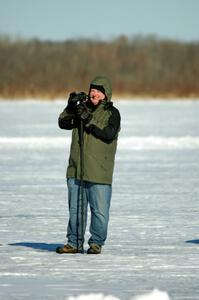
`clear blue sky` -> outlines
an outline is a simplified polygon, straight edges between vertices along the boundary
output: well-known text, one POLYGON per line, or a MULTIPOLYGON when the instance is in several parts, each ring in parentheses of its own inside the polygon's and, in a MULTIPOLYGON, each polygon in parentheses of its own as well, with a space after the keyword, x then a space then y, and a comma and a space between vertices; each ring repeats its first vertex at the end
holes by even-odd
POLYGON ((170 38, 185 41, 199 41, 199 0, 103 0, 99 1, 91 0, 14 0, 0 0, 0 34, 8 34, 13 37, 30 38, 34 37, 42 39, 57 40, 63 40, 71 38, 96 38, 105 39, 114 38, 122 34, 133 36, 139 34, 145 35, 154 34, 163 38, 170 38))

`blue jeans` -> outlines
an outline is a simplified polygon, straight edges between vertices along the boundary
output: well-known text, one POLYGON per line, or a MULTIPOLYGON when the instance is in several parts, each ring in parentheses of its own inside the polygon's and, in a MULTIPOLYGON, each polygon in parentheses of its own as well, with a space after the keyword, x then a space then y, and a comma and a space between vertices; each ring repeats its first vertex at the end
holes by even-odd
POLYGON ((109 217, 109 212, 112 190, 112 186, 105 184, 99 184, 86 181, 83 182, 83 199, 81 199, 80 186, 81 181, 73 178, 67 178, 68 192, 69 218, 67 230, 67 234, 68 244, 74 247, 82 247, 84 240, 84 236, 86 229, 87 220, 88 204, 90 208, 91 213, 90 228, 90 232, 91 236, 87 244, 95 243, 99 245, 104 245, 105 241, 107 237, 107 233, 109 217), (82 212, 82 202, 83 204, 83 215, 82 212), (83 222, 83 228, 81 227, 83 222))

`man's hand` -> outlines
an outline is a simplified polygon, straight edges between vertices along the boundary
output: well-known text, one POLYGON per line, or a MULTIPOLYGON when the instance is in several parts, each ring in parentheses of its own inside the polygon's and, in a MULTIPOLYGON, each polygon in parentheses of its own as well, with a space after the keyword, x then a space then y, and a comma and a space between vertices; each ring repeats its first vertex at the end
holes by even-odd
POLYGON ((77 115, 79 119, 83 120, 84 124, 87 124, 92 118, 92 114, 89 110, 87 106, 83 103, 80 103, 77 107, 77 115))
POLYGON ((75 92, 71 92, 73 93, 70 93, 68 101, 67 110, 71 111, 73 112, 76 107, 77 103, 76 98, 77 93, 75 92))

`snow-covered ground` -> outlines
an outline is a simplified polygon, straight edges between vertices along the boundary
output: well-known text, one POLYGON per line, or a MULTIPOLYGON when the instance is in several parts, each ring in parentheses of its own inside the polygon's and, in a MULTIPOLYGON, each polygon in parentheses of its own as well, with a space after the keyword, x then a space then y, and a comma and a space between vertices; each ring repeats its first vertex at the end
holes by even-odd
POLYGON ((67 255, 57 255, 54 250, 59 245, 65 243, 65 234, 68 214, 67 207, 67 193, 65 181, 65 171, 69 154, 70 132, 58 129, 57 118, 65 105, 65 100, 52 102, 26 101, 0 101, 0 168, 1 172, 0 183, 0 299, 69 299, 100 299, 110 300, 116 298, 123 300, 135 299, 172 300, 199 300, 199 188, 199 101, 123 101, 115 103, 122 115, 122 124, 115 167, 111 214, 108 239, 101 255, 89 256, 85 254, 67 255), (149 294, 140 298, 141 294, 149 294))

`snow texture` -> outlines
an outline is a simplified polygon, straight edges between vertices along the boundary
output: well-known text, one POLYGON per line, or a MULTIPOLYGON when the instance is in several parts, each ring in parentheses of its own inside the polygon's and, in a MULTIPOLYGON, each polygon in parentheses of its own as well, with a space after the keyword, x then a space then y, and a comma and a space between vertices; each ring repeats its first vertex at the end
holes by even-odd
MULTIPOLYGON (((153 100, 121 101, 115 103, 122 115, 122 125, 116 158, 108 239, 100 255, 94 256, 83 254, 59 255, 55 253, 56 247, 64 244, 68 216, 65 174, 69 152, 71 132, 58 129, 57 119, 60 112, 64 109, 66 102, 62 100, 54 101, 28 101, 0 101, 1 116, 0 121, 0 208, 0 299, 71 299, 120 300, 140 299, 167 300, 199 300, 199 287, 198 283, 199 273, 199 230, 198 226, 199 196, 199 101, 164 101, 153 100)), ((87 227, 86 240, 90 237, 87 227)), ((88 246, 85 242, 85 251, 88 246)))
POLYGON ((155 288, 152 292, 136 297, 131 300, 169 300, 169 297, 167 293, 162 291, 160 291, 156 289, 155 288))
MULTIPOLYGON (((151 292, 140 296, 133 297, 132 300, 170 300, 168 294, 165 292, 155 289, 151 292)), ((72 296, 67 299, 69 300, 120 300, 120 299, 116 297, 111 295, 105 296, 104 294, 100 293, 96 294, 88 294, 82 295, 75 297, 72 296)))
POLYGON ((88 294, 82 295, 75 297, 72 296, 67 299, 69 300, 120 300, 120 299, 111 295, 105 296, 104 294, 100 293, 96 294, 88 294))

